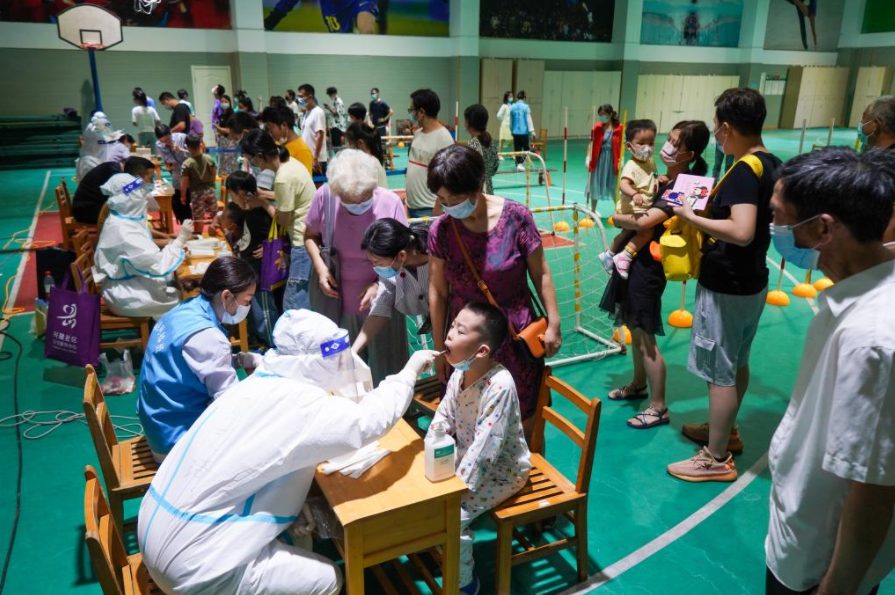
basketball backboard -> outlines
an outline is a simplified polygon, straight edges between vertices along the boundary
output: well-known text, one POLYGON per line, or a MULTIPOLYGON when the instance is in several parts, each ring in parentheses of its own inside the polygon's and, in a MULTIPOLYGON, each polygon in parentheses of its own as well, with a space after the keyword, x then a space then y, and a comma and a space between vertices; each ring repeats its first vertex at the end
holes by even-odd
POLYGON ((59 38, 81 49, 90 49, 103 50, 123 42, 123 35, 121 21, 118 16, 107 10, 95 5, 86 4, 74 6, 58 14, 57 21, 59 38))

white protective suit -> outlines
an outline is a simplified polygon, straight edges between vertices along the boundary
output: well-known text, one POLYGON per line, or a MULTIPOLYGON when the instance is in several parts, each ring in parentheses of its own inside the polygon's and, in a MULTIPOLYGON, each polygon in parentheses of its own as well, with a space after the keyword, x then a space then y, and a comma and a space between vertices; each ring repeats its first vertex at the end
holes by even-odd
POLYGON ((153 241, 147 219, 147 203, 152 186, 129 174, 115 174, 101 189, 108 195, 109 216, 103 226, 96 250, 93 270, 95 281, 102 285, 102 294, 112 313, 123 316, 158 318, 180 302, 177 290, 167 283, 184 258, 184 239, 181 235, 161 250, 153 241), (124 190, 137 181, 142 183, 128 193, 124 190))
POLYGON ((432 362, 435 352, 417 352, 400 373, 389 377, 358 401, 328 394, 338 388, 336 378, 347 379, 343 355, 351 362, 363 362, 351 353, 346 332, 324 317, 308 310, 290 310, 281 317, 274 330, 275 349, 269 350, 253 375, 234 386, 213 402, 167 455, 140 507, 137 537, 145 564, 158 586, 171 595, 207 594, 336 594, 341 588, 341 574, 331 561, 313 552, 283 543, 276 538, 298 518, 319 462, 349 453, 381 437, 400 419, 412 400, 413 387, 420 372, 432 362))
POLYGON ((79 153, 79 158, 76 162, 76 174, 79 181, 92 169, 98 165, 108 160, 110 149, 118 141, 113 139, 116 134, 110 122, 103 112, 96 112, 92 117, 82 136, 83 144, 79 153))

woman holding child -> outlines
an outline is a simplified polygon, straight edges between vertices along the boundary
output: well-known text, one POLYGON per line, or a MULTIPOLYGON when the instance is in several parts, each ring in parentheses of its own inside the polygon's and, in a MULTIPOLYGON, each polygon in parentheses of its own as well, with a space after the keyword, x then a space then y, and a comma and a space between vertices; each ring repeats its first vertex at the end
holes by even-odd
MULTIPOLYGON (((600 304, 601 309, 609 313, 616 326, 626 325, 632 333, 632 352, 634 371, 632 382, 609 393, 608 399, 617 401, 650 399, 648 407, 627 421, 628 426, 637 429, 646 429, 670 423, 665 398, 666 365, 656 342, 656 335, 664 335, 661 308, 661 300, 666 284, 662 263, 654 259, 648 249, 639 251, 631 262, 627 279, 623 279, 619 271, 614 270, 600 304), (651 387, 652 393, 648 395, 647 386, 651 387)), ((674 126, 659 156, 667 168, 668 182, 658 189, 653 205, 643 214, 613 214, 614 225, 625 230, 639 231, 652 229, 652 240, 658 241, 665 229, 663 223, 673 215, 672 207, 660 199, 666 189, 672 187, 678 175, 685 173, 704 176, 708 169, 702 155, 709 141, 709 130, 703 121, 683 121, 674 126)))
MULTIPOLYGON (((488 286, 495 300, 515 329, 523 329, 538 317, 528 283, 530 278, 543 306, 548 322, 545 343, 547 357, 552 357, 561 347, 560 321, 555 290, 538 231, 530 212, 521 203, 484 193, 485 163, 475 150, 461 145, 453 145, 438 152, 429 164, 427 185, 438 197, 446 212, 431 224, 429 240, 429 295, 433 340, 436 351, 445 351, 445 321, 454 318, 466 303, 485 300, 464 257, 460 242, 465 246, 478 273, 488 286)), ((508 369, 516 382, 526 439, 530 439, 544 362, 531 363, 521 357, 508 337, 494 354, 494 359, 508 369)), ((436 360, 436 370, 441 381, 447 383, 451 366, 442 354, 436 360)))

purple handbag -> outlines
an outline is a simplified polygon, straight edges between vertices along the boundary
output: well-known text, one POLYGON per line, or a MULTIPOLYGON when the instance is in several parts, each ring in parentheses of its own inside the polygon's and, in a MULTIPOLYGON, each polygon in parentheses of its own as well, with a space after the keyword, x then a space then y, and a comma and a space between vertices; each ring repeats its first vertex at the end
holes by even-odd
POLYGON ((46 325, 45 356, 65 363, 81 367, 90 364, 96 367, 99 363, 100 347, 100 320, 101 300, 100 296, 88 292, 82 276, 80 291, 68 290, 70 276, 67 271, 62 286, 51 290, 49 300, 46 325))
POLYGON ((284 285, 288 279, 290 264, 291 244, 288 238, 279 237, 278 226, 275 221, 271 223, 268 239, 264 240, 262 244, 262 255, 259 282, 259 289, 265 291, 272 291, 284 285))

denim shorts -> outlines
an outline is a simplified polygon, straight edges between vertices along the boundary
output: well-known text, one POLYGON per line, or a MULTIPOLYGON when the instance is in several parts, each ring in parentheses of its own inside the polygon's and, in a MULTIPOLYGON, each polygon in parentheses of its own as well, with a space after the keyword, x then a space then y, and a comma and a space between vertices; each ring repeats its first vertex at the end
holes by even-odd
POLYGON ((283 299, 283 310, 304 309, 310 309, 308 289, 311 263, 307 250, 302 246, 292 246, 291 253, 290 269, 283 299))
POLYGON ((767 288, 756 294, 743 296, 717 293, 698 285, 687 370, 716 386, 735 386, 737 370, 748 365, 751 347, 757 331, 759 322, 766 300, 767 288))

